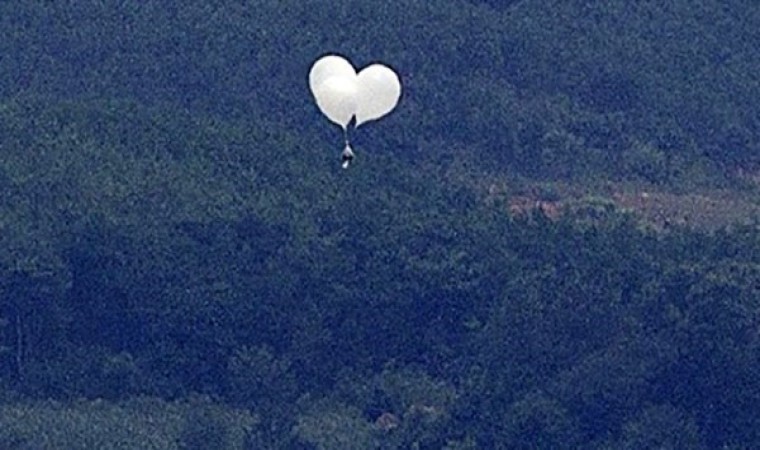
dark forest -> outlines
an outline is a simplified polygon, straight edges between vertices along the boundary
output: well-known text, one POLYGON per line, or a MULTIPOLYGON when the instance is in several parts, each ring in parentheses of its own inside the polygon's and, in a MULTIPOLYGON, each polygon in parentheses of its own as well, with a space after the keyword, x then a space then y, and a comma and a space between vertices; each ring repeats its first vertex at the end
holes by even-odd
POLYGON ((575 0, 339 2, 299 1, 11 1, 0 3, 0 449, 527 449, 760 448, 760 45, 760 8, 755 1, 583 2, 575 0), (355 165, 340 170, 341 131, 318 112, 306 81, 311 63, 334 51, 363 66, 381 60, 397 70, 404 90, 397 111, 354 132, 355 165))

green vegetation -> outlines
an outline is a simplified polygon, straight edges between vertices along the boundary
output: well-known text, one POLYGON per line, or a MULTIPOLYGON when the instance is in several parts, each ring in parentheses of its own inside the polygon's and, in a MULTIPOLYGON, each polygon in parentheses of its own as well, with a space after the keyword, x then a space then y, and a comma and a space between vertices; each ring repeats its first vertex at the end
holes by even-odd
POLYGON ((203 398, 193 398, 186 401, 169 403, 149 398, 135 398, 123 406, 117 406, 98 400, 88 402, 77 401, 67 405, 52 401, 18 404, 1 407, 0 412, 0 424, 2 428, 4 448, 42 448, 93 449, 244 449, 246 433, 253 429, 256 421, 248 412, 222 408, 203 398))
POLYGON ((109 6, 98 2, 11 2, 0 5, 0 361, 0 448, 381 448, 760 448, 760 334, 760 229, 750 210, 758 206, 760 158, 756 37, 760 18, 752 1, 632 5, 621 0, 598 5, 547 1, 487 2, 440 0, 385 6, 371 2, 184 2, 182 9, 153 0, 109 6), (317 112, 305 82, 310 62, 326 51, 344 52, 361 66, 377 58, 397 68, 405 89, 398 112, 355 132, 356 164, 348 171, 339 170, 340 133, 317 112), (721 188, 720 216, 741 222, 728 226, 702 209, 711 202, 696 195, 721 188), (676 195, 689 194, 690 221, 668 222, 676 195), (632 212, 642 210, 657 220, 643 222, 632 212))

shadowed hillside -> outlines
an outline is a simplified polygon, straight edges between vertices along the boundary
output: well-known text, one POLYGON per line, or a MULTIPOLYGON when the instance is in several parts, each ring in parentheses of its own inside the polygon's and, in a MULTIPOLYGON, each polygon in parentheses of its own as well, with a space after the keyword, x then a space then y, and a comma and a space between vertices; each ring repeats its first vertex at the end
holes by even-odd
POLYGON ((430 2, 309 1, 147 2, 4 2, 0 11, 0 448, 357 449, 362 448, 752 448, 760 446, 758 341, 760 115, 758 111, 759 11, 752 1, 651 4, 624 2, 435 0, 430 2), (342 52, 360 67, 381 60, 399 72, 404 91, 397 111, 352 133, 356 159, 350 170, 340 170, 341 132, 318 112, 307 86, 308 67, 323 53, 342 52))

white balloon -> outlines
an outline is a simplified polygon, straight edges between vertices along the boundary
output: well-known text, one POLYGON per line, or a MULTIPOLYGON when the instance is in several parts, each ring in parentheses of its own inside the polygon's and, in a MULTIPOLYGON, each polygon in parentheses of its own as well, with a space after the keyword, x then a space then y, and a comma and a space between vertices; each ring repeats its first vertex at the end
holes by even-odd
POLYGON ((313 93, 319 108, 328 119, 346 129, 353 116, 356 114, 357 106, 357 98, 358 90, 355 76, 346 76, 336 75, 328 78, 314 88, 313 93))
POLYGON ((326 55, 317 60, 312 66, 309 75, 309 82, 312 92, 328 78, 335 76, 344 76, 349 77, 356 76, 356 72, 350 62, 341 56, 337 55, 326 55))
POLYGON ((326 55, 317 60, 311 67, 309 75, 309 84, 313 95, 320 110, 328 119, 346 129, 354 116, 356 117, 356 126, 381 117, 393 110, 399 101, 401 90, 399 78, 393 70, 383 64, 374 64, 365 68, 358 74, 349 61, 338 55, 326 55))
POLYGON ((363 69, 357 76, 358 92, 356 118, 356 126, 366 122, 380 118, 392 111, 398 103, 401 92, 401 85, 398 77, 392 69, 382 64, 374 64, 363 69))

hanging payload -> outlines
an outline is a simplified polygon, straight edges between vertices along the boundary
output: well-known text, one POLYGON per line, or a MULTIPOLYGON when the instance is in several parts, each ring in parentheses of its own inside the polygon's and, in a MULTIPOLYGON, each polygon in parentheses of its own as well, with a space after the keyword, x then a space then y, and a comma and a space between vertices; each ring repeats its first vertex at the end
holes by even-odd
POLYGON ((322 113, 331 121, 341 126, 344 133, 345 146, 341 157, 343 168, 348 168, 354 156, 349 139, 349 126, 353 120, 355 128, 367 122, 381 118, 393 110, 398 103, 401 92, 401 85, 397 74, 387 66, 382 64, 373 64, 361 70, 358 74, 349 61, 339 55, 326 55, 317 60, 313 65, 309 74, 309 84, 317 105, 322 113))
POLYGON ((341 156, 342 168, 347 169, 354 158, 354 153, 349 143, 347 141, 341 156))

